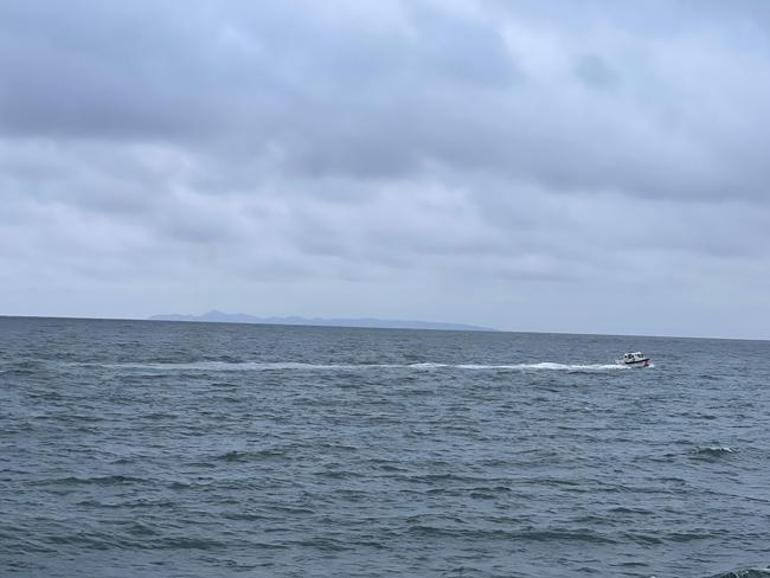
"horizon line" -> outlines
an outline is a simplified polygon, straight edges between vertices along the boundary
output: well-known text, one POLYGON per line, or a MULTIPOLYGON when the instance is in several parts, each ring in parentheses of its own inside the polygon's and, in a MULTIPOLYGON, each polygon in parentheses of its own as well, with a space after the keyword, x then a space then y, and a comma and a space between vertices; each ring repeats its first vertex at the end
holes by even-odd
MULTIPOLYGON (((334 328, 394 331, 440 331, 478 333, 502 333, 548 335, 598 336, 605 337, 632 337, 662 339, 689 339, 731 341, 770 342, 770 338, 696 336, 680 335, 581 332, 509 329, 499 329, 479 327, 479 329, 443 329, 421 328, 375 327, 335 325, 293 324, 227 321, 183 320, 172 320, 152 319, 145 317, 99 317, 56 315, 17 315, 0 313, 0 319, 43 319, 85 321, 123 321, 157 323, 185 323, 256 326, 334 328)), ((348 318, 352 319, 376 319, 378 318, 348 318)), ((450 324, 452 322, 434 322, 450 324)), ((378 319, 384 322, 388 319, 378 319)), ((428 322, 417 321, 423 323, 432 323, 428 322)))

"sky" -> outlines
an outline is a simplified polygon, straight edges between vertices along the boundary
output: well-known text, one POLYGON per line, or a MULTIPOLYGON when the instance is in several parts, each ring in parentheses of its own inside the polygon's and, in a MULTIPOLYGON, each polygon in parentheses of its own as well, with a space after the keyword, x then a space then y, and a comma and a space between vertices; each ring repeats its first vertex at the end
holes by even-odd
POLYGON ((507 330, 759 338, 770 338, 770 40, 770 4, 761 1, 380 0, 288 0, 284 2, 156 0, 3 0, 0 4, 0 314, 140 318, 159 313, 201 313, 213 308, 262 316, 369 317, 473 323, 507 330))

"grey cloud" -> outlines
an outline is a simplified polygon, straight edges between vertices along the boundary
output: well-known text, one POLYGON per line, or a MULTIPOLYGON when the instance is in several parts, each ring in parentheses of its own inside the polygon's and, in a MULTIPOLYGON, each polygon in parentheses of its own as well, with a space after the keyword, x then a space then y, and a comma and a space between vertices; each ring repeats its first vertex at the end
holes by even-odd
MULTIPOLYGON (((232 3, 222 6, 201 0, 184 4, 74 3, 66 9, 51 10, 50 3, 4 3, 0 20, 4 29, 0 63, 7 81, 0 92, 0 123, 12 134, 136 140, 156 139, 205 150, 221 146, 253 159, 276 153, 285 171, 313 175, 347 175, 390 178, 421 173, 428 162, 492 172, 563 190, 584 189, 611 190, 639 195, 687 198, 739 196, 764 200, 768 170, 760 154, 770 122, 762 104, 770 97, 770 84, 762 75, 769 65, 766 41, 744 31, 743 20, 711 21, 698 16, 703 34, 659 22, 652 9, 639 10, 645 18, 628 18, 629 11, 590 3, 585 11, 560 3, 561 18, 544 19, 540 8, 524 2, 495 19, 479 10, 454 10, 435 3, 389 3, 371 15, 334 2, 323 7, 301 1, 273 6, 232 3), (617 90, 597 94, 595 87, 611 85, 617 90), (607 31, 617 22, 620 32, 607 31)), ((674 22, 693 16, 694 7, 676 3, 668 10, 674 22)), ((748 12, 749 3, 733 12, 748 12)))
MULTIPOLYGON (((770 315, 762 296, 770 281, 762 249, 770 244, 767 150, 770 48, 760 25, 769 14, 759 3, 645 3, 644 7, 608 2, 502 2, 486 1, 222 3, 209 2, 55 2, 10 0, 0 4, 0 299, 10 313, 138 314, 220 308, 265 315, 428 317, 521 329, 661 332, 719 332, 718 324, 698 320, 709 311, 744 313, 732 301, 753 303, 770 315), (613 312, 631 293, 656 312, 650 320, 620 320, 613 312)), ((729 331, 761 334, 757 319, 742 316, 729 331)))
POLYGON ((604 89, 611 88, 619 82, 618 74, 610 67, 600 55, 590 53, 577 58, 575 65, 575 74, 590 87, 604 89))

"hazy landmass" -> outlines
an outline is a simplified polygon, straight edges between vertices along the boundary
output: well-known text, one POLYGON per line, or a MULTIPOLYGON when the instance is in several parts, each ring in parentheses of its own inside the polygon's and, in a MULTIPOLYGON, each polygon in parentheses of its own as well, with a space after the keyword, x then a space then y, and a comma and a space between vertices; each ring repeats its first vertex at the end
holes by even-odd
POLYGON ((466 324, 409 320, 387 320, 371 318, 308 318, 296 316, 280 317, 260 317, 239 313, 226 313, 214 310, 200 315, 166 314, 150 316, 149 320, 168 321, 182 321, 205 322, 258 324, 289 325, 320 326, 353 327, 376 328, 415 329, 453 330, 470 331, 496 331, 496 329, 466 324))

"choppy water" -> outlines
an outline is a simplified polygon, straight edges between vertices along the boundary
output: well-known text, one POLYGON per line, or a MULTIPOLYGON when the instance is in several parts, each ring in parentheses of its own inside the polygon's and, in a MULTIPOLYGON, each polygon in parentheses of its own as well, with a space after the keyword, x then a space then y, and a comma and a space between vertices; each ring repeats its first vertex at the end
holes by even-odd
POLYGON ((0 574, 28 576, 555 576, 709 576, 719 574, 761 577, 770 557, 770 342, 381 330, 0 318, 0 574), (654 357, 654 369, 624 369, 611 364, 620 353, 639 348, 654 357))

